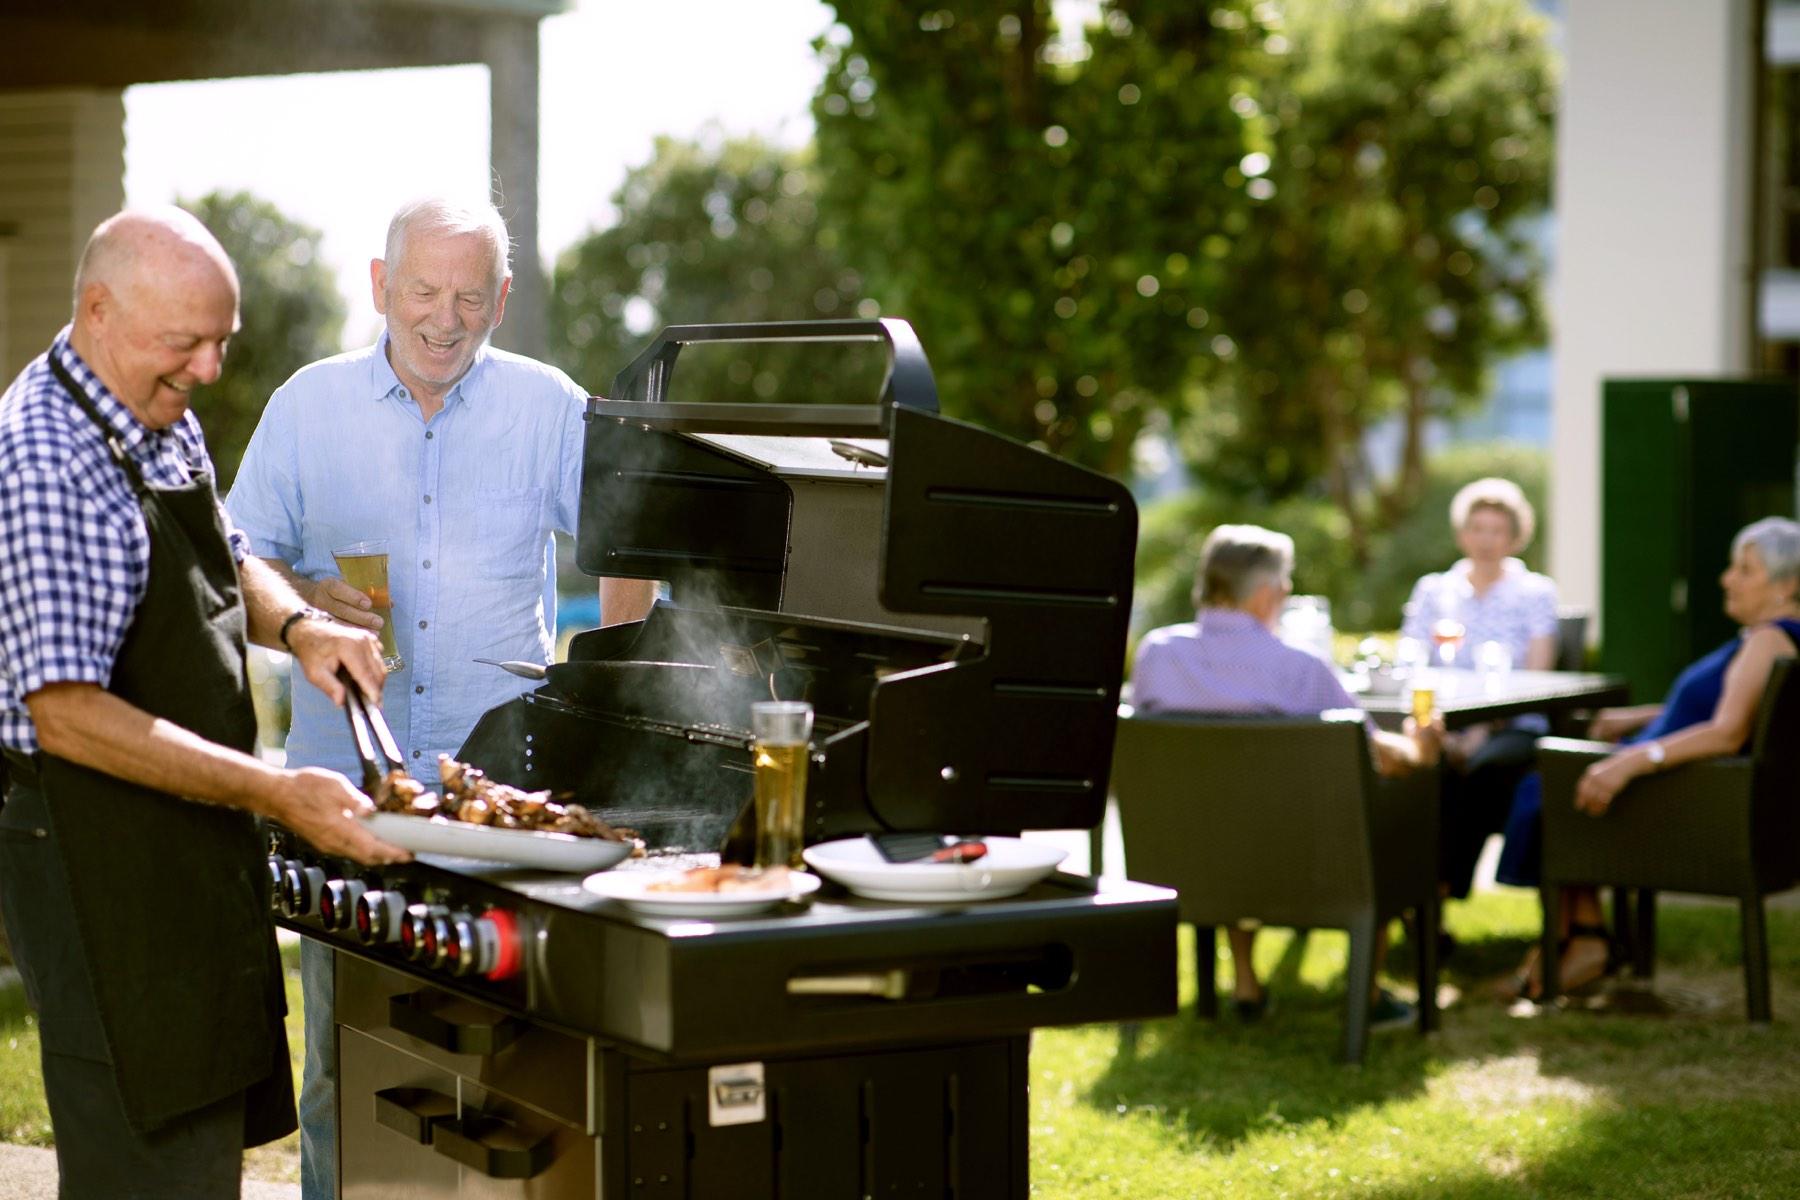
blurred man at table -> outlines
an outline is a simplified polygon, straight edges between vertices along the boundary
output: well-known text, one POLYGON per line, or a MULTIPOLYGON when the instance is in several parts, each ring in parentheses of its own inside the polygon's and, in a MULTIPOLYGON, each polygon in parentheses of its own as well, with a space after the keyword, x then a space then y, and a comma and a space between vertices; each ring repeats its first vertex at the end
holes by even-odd
MULTIPOLYGON (((390 549, 389 584, 402 667, 390 676, 383 709, 415 778, 436 789, 438 754, 455 752, 484 712, 532 686, 475 659, 550 661, 555 607, 553 530, 574 531, 579 507, 586 392, 558 369, 487 345, 502 319, 510 283, 509 240, 501 215, 490 205, 462 206, 434 198, 403 206, 390 220, 383 257, 371 261, 373 299, 387 326, 375 345, 306 366, 274 393, 259 423, 225 504, 253 547, 311 603, 354 627, 379 628, 370 597, 340 578, 333 551, 362 539, 384 539, 390 549)), ((335 1071, 330 950, 308 939, 302 949, 307 1051, 301 1110, 303 1197, 318 1200, 335 1196, 335 1071)), ((317 691, 295 688, 288 761, 352 770, 356 761, 344 719, 317 691)), ((654 600, 654 583, 632 580, 601 581, 602 619, 609 624, 642 618, 654 600)))
MULTIPOLYGON (((1203 546, 1194 587, 1195 621, 1151 630, 1139 644, 1132 676, 1132 702, 1142 713, 1240 713, 1310 716, 1329 710, 1361 707, 1345 690, 1330 665, 1306 651, 1285 645, 1273 633, 1283 605, 1290 593, 1295 551, 1291 537, 1248 524, 1216 527, 1203 546)), ((1372 756, 1378 773, 1392 777, 1437 763, 1440 728, 1417 729, 1409 718, 1405 734, 1381 731, 1365 716, 1372 756)), ((1240 1017, 1253 1021, 1265 1011, 1268 997, 1253 968, 1254 929, 1233 927, 1228 934, 1235 967, 1234 997, 1240 1017)), ((1371 1028, 1403 1025, 1412 1019, 1411 1007, 1379 989, 1371 1013, 1371 1028)), ((1377 969, 1386 943, 1384 934, 1378 947, 1377 969)))

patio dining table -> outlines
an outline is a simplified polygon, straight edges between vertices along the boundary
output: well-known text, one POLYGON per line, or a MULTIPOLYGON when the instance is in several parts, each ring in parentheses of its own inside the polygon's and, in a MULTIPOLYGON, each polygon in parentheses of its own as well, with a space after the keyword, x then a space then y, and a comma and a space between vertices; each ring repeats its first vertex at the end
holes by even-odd
MULTIPOLYGON (((1436 674, 1436 705, 1449 729, 1532 712, 1555 714, 1623 704, 1629 700, 1628 682, 1621 676, 1601 673, 1516 670, 1498 673, 1440 669, 1436 674)), ((1357 680, 1345 674, 1345 685, 1382 728, 1398 729, 1410 710, 1409 697, 1404 689, 1396 693, 1380 694, 1356 690, 1357 680)))

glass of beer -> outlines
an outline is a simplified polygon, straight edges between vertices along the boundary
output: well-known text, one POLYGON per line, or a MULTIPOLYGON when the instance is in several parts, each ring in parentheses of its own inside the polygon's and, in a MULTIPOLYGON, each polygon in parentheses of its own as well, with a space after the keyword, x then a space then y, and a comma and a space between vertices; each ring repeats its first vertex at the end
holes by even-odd
POLYGON ((1411 715, 1418 726, 1423 727, 1430 723, 1436 702, 1436 674, 1429 668, 1419 667, 1411 673, 1409 691, 1411 715))
POLYGON ((385 668, 391 672, 401 670, 405 665, 396 645, 389 582, 389 554, 385 540, 364 540, 333 551, 340 574, 345 582, 370 598, 372 612, 383 620, 378 632, 385 668))
POLYGON ((756 820, 755 866, 759 868, 778 866, 801 867, 804 835, 804 811, 808 752, 814 716, 810 703, 773 701, 752 704, 753 759, 756 820))

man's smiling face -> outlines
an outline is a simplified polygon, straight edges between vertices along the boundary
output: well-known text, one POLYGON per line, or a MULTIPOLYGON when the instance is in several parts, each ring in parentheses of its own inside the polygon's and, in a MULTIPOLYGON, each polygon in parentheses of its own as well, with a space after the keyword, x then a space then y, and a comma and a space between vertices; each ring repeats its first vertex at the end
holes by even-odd
POLYGON ((424 397, 439 399, 469 370, 478 351, 501 320, 510 279, 497 279, 494 247, 478 233, 449 233, 422 228, 408 233, 397 262, 372 264, 376 308, 386 316, 390 361, 402 383, 424 397))
POLYGON ((99 332, 105 348, 101 376, 118 399, 148 428, 159 430, 173 425, 189 410, 192 388, 214 382, 220 375, 229 339, 239 326, 236 284, 208 261, 196 260, 173 263, 154 288, 135 278, 106 289, 99 332))

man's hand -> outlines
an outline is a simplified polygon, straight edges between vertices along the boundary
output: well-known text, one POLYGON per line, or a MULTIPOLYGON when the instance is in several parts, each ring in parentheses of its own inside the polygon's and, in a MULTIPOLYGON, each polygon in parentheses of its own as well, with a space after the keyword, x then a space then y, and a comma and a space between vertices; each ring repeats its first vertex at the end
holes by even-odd
POLYGON ((338 576, 317 580, 311 589, 310 602, 315 606, 331 614, 341 622, 365 629, 378 630, 383 626, 383 619, 372 611, 372 600, 370 596, 354 588, 338 576))
POLYGON ((287 772, 272 816, 321 852, 372 865, 410 861, 411 854, 375 837, 357 817, 372 810, 372 803, 342 775, 315 767, 287 772))
POLYGON ((1445 733, 1443 741, 1443 752, 1450 765, 1462 772, 1490 738, 1491 726, 1486 723, 1480 723, 1466 728, 1454 734, 1445 733))
POLYGON ((297 621, 289 632, 289 646, 308 680, 341 707, 345 701, 344 689, 336 674, 340 666, 348 670, 366 698, 378 704, 386 672, 379 641, 373 634, 336 623, 315 619, 297 621))

